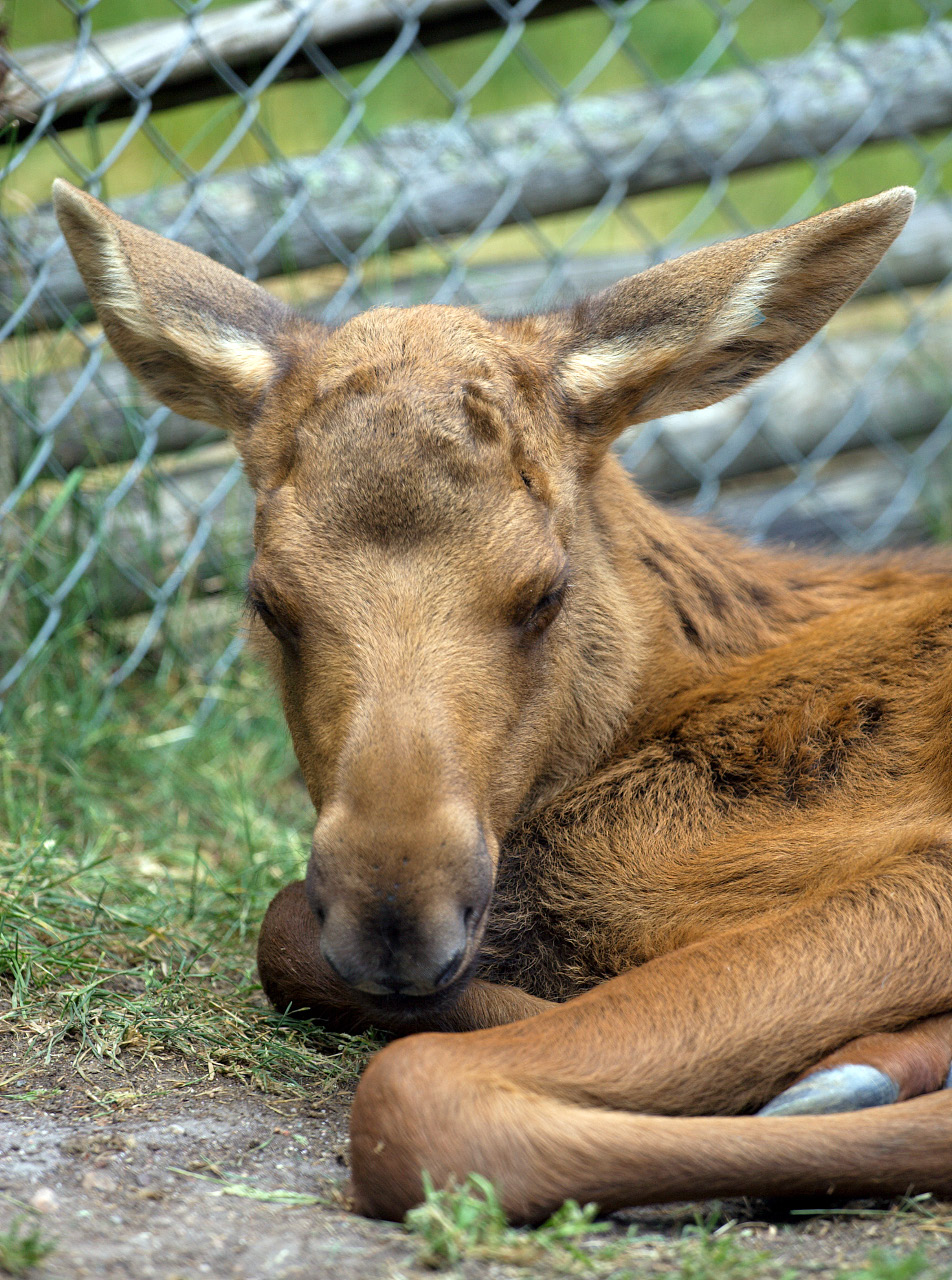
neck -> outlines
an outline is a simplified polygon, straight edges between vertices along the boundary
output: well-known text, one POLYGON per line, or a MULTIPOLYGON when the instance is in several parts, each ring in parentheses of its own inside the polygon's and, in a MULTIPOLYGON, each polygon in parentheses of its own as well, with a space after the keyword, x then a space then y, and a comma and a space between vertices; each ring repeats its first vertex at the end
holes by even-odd
POLYGON ((907 598, 911 592, 932 587, 948 591, 952 582, 952 554, 944 547, 857 559, 783 553, 750 545, 711 524, 662 509, 637 488, 613 456, 587 481, 572 546, 574 638, 563 644, 554 677, 562 692, 550 718, 538 778, 523 808, 524 813, 587 778, 614 756, 619 740, 647 735, 672 698, 715 679, 750 656, 786 642, 807 624, 837 610, 882 600, 907 598))
POLYGON ((838 606, 861 589, 861 577, 850 578, 842 562, 776 553, 749 545, 712 525, 667 512, 641 493, 612 456, 587 483, 573 548, 573 610, 577 629, 575 643, 566 646, 560 677, 568 696, 562 698, 550 735, 547 758, 532 799, 535 804, 589 775, 610 757, 621 734, 649 726, 672 697, 713 678, 746 657, 785 641, 798 627, 838 606))
POLYGON ((612 563, 624 589, 628 613, 650 621, 649 653, 641 656, 642 682, 650 689, 669 687, 664 673, 674 671, 679 685, 701 683, 743 658, 782 642, 795 628, 835 606, 844 586, 844 565, 824 558, 785 554, 750 545, 714 525, 663 509, 637 489, 613 457, 604 463, 591 492, 593 518, 602 533, 602 553, 612 563))

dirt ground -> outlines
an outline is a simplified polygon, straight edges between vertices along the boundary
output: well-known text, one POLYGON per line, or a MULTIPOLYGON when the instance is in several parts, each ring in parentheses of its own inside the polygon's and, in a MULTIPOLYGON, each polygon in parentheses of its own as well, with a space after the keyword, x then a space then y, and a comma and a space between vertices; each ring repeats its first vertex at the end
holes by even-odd
MULTIPOLYGON (((0 1230, 4 1230, 24 1203, 45 1211, 32 1217, 57 1247, 35 1273, 45 1280, 99 1276, 106 1280, 229 1280, 397 1278, 422 1274, 416 1263, 421 1244, 398 1226, 367 1221, 347 1213, 339 1201, 346 1179, 348 1098, 336 1096, 331 1101, 275 1098, 228 1079, 199 1080, 173 1061, 122 1072, 88 1060, 79 1072, 67 1056, 13 1078, 25 1062, 12 1035, 0 1047, 0 1230), (298 1205, 248 1198, 248 1194, 300 1193, 318 1202, 298 1205)), ((882 1206, 854 1206, 843 1217, 794 1217, 743 1202, 722 1207, 734 1223, 726 1228, 745 1250, 769 1252, 772 1262, 757 1263, 754 1274, 834 1275, 844 1267, 860 1268, 874 1248, 904 1254, 921 1247, 940 1275, 952 1274, 952 1206, 926 1205, 927 1216, 882 1211, 882 1206)), ((645 1210, 612 1219, 611 1233, 595 1238, 600 1249, 614 1237, 623 1246, 610 1264, 599 1263, 596 1274, 616 1276, 683 1275, 671 1247, 683 1228, 711 1206, 681 1206, 661 1211, 645 1210)), ((455 1274, 476 1278, 525 1275, 527 1271, 494 1261, 468 1261, 455 1274)), ((529 1267, 529 1274, 552 1275, 556 1263, 543 1259, 529 1267)))

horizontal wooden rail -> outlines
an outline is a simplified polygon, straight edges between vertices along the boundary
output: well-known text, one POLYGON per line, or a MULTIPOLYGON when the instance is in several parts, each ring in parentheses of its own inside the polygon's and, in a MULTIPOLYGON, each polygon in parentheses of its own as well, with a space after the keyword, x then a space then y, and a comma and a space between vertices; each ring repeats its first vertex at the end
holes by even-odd
MULTIPOLYGON (((186 456, 167 456, 156 463, 147 478, 139 480, 116 506, 109 508, 105 500, 122 475, 118 468, 106 468, 84 475, 71 501, 42 532, 42 556, 52 562, 68 563, 75 547, 97 533, 100 548, 77 587, 93 616, 124 616, 152 606, 164 582, 176 571, 197 533, 200 507, 236 463, 232 447, 220 442, 186 456)), ((240 475, 213 512, 211 528, 187 576, 192 583, 224 578, 234 586, 243 576, 252 554, 251 534, 254 510, 251 492, 240 475)), ((57 500, 60 486, 44 480, 18 505, 14 536, 28 546, 41 521, 57 500)))
MULTIPOLYGON (((355 145, 209 179, 203 187, 200 209, 177 234, 184 242, 237 268, 263 277, 327 265, 352 252, 360 259, 386 227, 390 250, 469 233, 486 221, 494 226, 589 207, 613 190, 619 197, 706 180, 724 170, 741 171, 872 141, 906 136, 952 124, 952 22, 936 22, 925 30, 815 47, 804 55, 689 82, 603 97, 584 97, 564 106, 545 105, 458 122, 423 122, 384 130, 373 145, 355 145), (265 230, 302 193, 307 205, 278 241, 262 240, 265 230)), ((50 208, 10 222, 11 242, 0 248, 0 293, 14 300, 30 282, 17 276, 14 263, 46 258, 58 236, 50 208)), ((84 291, 64 247, 47 265, 46 301, 36 303, 33 321, 58 324, 63 308, 88 315, 84 291)), ((120 213, 161 232, 176 226, 192 193, 183 185, 113 202, 120 213)))
MULTIPOLYGON (((0 51, 0 65, 8 70, 0 101, 0 113, 24 131, 50 107, 58 131, 83 125, 91 114, 99 120, 132 115, 141 97, 148 97, 154 110, 233 93, 235 89, 215 69, 223 63, 250 82, 276 56, 281 62, 270 82, 321 75, 318 67, 301 48, 306 42, 317 46, 333 66, 340 68, 377 58, 387 51, 404 22, 417 26, 417 38, 423 45, 447 41, 506 25, 500 10, 485 0, 426 0, 421 4, 389 0, 257 0, 190 18, 146 21, 92 35, 85 49, 74 39, 16 51, 0 51)), ((536 19, 584 6, 588 0, 538 0, 526 16, 536 19)))
MULTIPOLYGON (((499 315, 529 310, 535 311, 569 303, 646 269, 661 261, 723 240, 719 238, 664 245, 654 252, 627 252, 575 257, 561 262, 556 271, 546 259, 471 266, 454 291, 447 292, 443 277, 420 275, 363 290, 359 303, 350 303, 340 314, 348 316, 370 305, 407 305, 439 295, 441 301, 469 303, 499 315)), ((952 199, 939 199, 919 202, 902 233, 856 295, 869 296, 897 290, 935 284, 952 276, 952 199)), ((305 308, 316 318, 320 318, 329 300, 316 299, 305 308)))
MULTIPOLYGON (((786 490, 795 477, 788 468, 777 468, 727 482, 719 492, 712 512, 717 522, 744 535, 766 536, 770 542, 802 548, 825 547, 864 549, 863 534, 888 507, 900 487, 901 475, 896 463, 876 448, 847 450, 820 467, 812 483, 799 490, 786 490), (786 491, 787 501, 781 510, 775 500, 786 491), (765 512, 770 511, 769 523, 765 524, 765 512)), ((922 499, 897 515, 884 534, 882 545, 892 547, 917 544, 934 534, 928 493, 922 499)), ((674 508, 692 510, 694 494, 672 500, 674 508)), ((910 448, 922 443, 922 437, 911 437, 907 442, 910 448)))

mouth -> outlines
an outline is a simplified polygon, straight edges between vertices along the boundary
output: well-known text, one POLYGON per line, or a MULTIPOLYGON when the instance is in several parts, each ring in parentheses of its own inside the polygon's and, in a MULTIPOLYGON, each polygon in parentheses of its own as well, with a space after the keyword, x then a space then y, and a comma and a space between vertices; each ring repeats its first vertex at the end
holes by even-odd
POLYGON ((450 983, 426 995, 376 994, 351 988, 361 1008, 372 1021, 376 1014, 380 1018, 382 1026, 409 1025, 419 1021, 429 1022, 454 1006, 474 977, 478 961, 478 949, 474 949, 474 953, 470 961, 450 983))

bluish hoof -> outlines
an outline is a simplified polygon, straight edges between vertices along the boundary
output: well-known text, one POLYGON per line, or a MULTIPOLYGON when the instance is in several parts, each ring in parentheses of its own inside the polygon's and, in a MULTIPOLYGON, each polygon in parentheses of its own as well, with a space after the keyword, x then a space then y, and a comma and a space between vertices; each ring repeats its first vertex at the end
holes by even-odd
POLYGON ((950 1069, 944 1085, 945 1088, 952 1088, 952 1066, 950 1066, 950 1069))
POLYGON ((899 1085, 889 1076, 875 1067, 863 1064, 844 1064, 816 1072, 795 1084, 772 1100, 757 1113, 763 1116, 785 1116, 827 1114, 852 1111, 894 1103, 899 1097, 899 1085))

